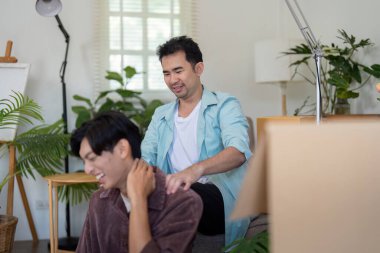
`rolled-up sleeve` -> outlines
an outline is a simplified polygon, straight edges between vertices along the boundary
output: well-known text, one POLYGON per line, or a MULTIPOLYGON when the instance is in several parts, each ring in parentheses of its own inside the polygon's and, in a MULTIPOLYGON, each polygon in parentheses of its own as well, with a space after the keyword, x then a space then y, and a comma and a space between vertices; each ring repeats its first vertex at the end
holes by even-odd
POLYGON ((147 130, 145 134, 145 136, 141 144, 141 155, 143 160, 144 160, 149 164, 153 166, 157 166, 157 148, 158 143, 157 130, 157 118, 154 114, 147 130))
POLYGON ((247 120, 245 116, 242 111, 241 106, 238 100, 234 97, 229 97, 220 105, 219 118, 222 141, 225 148, 228 147, 233 147, 240 151, 240 152, 244 154, 247 160, 251 157, 251 152, 249 147, 248 124, 247 120))

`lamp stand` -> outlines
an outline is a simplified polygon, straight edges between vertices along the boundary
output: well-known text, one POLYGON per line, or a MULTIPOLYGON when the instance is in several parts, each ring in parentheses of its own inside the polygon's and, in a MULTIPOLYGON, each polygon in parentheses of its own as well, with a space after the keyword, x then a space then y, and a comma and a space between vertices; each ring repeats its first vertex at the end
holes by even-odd
MULTIPOLYGON (((60 29, 64 36, 66 45, 64 60, 62 63, 60 70, 60 76, 62 87, 63 112, 62 117, 64 124, 64 133, 66 134, 68 133, 67 107, 66 86, 65 79, 65 75, 67 63, 68 53, 69 49, 70 37, 68 33, 65 29, 58 15, 55 15, 55 19, 57 20, 59 29, 60 29)), ((66 208, 66 228, 67 238, 60 238, 58 242, 58 248, 64 250, 75 250, 77 246, 79 239, 75 237, 71 237, 70 220, 70 205, 67 201, 66 208)), ((64 167, 65 173, 69 173, 69 165, 68 156, 66 156, 64 160, 64 167)))
POLYGON ((312 53, 315 61, 316 67, 316 122, 318 126, 320 123, 322 118, 322 114, 321 110, 322 106, 321 87, 321 59, 323 56, 323 52, 320 43, 316 39, 299 5, 298 4, 297 0, 285 0, 288 7, 304 38, 308 45, 308 46, 312 53), (295 8, 294 9, 291 3, 292 2, 295 8))

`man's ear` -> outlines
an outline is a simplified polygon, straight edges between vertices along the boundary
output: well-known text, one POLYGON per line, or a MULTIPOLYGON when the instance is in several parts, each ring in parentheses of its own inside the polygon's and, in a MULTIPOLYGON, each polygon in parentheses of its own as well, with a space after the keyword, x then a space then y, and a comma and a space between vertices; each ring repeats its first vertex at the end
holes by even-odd
POLYGON ((202 62, 198 62, 194 67, 195 73, 199 76, 201 76, 202 72, 203 74, 204 68, 204 63, 202 62))
POLYGON ((121 157, 122 158, 124 159, 131 155, 132 153, 131 147, 127 139, 120 139, 116 146, 118 152, 121 157))

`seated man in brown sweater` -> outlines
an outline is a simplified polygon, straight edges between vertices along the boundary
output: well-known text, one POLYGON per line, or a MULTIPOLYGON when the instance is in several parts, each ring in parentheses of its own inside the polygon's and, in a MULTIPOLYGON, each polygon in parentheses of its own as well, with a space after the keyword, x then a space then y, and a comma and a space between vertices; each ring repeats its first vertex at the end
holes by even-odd
POLYGON ((195 192, 179 190, 175 194, 167 195, 165 188, 165 175, 157 168, 153 168, 140 159, 141 154, 140 150, 141 138, 138 128, 123 113, 113 112, 106 112, 85 123, 72 133, 71 144, 72 152, 83 160, 85 172, 97 177, 101 188, 94 193, 90 201, 87 215, 76 252, 82 253, 139 252, 191 252, 192 244, 202 212, 202 203, 200 198, 195 192))

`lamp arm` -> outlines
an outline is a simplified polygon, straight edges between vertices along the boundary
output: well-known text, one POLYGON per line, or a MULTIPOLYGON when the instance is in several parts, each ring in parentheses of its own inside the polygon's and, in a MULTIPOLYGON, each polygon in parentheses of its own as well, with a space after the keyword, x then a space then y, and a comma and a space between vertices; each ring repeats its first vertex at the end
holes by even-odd
POLYGON ((68 33, 64 27, 58 15, 59 14, 55 15, 55 17, 58 23, 58 25, 64 36, 66 40, 66 42, 69 42, 70 38, 69 34, 68 33))
POLYGON ((70 37, 68 33, 64 27, 58 15, 54 15, 58 23, 58 26, 65 37, 66 47, 65 53, 64 60, 62 63, 60 71, 60 76, 62 85, 63 101, 63 113, 62 117, 65 124, 64 129, 64 133, 68 133, 67 124, 67 114, 66 95, 66 90, 65 75, 67 63, 68 54, 70 41, 70 37))
POLYGON ((321 95, 321 76, 320 72, 321 68, 321 59, 323 56, 323 52, 320 45, 319 41, 316 40, 314 35, 301 9, 298 4, 297 0, 292 0, 295 7, 294 9, 289 0, 285 0, 288 7, 294 19, 302 34, 310 49, 313 54, 315 60, 317 76, 316 74, 316 123, 319 124, 321 120, 321 110, 322 106, 321 104, 322 100, 321 95))

